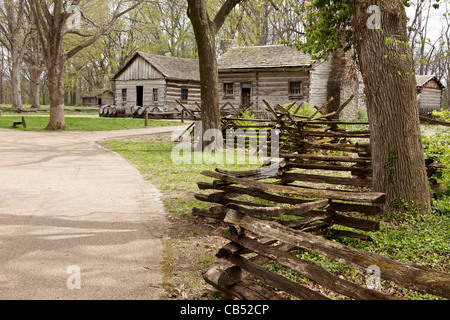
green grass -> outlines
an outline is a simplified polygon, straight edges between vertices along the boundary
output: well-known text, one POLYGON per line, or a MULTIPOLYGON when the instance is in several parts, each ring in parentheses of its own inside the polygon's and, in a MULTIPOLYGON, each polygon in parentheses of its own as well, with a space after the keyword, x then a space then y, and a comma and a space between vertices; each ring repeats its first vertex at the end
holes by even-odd
MULTIPOLYGON (((88 118, 66 117, 67 130, 76 131, 101 131, 122 130, 137 129, 144 128, 144 119, 134 119, 128 118, 124 119, 120 118, 88 118)), ((27 125, 26 129, 21 126, 15 129, 12 128, 14 121, 21 121, 22 116, 0 116, 0 128, 27 131, 43 131, 49 122, 49 116, 25 116, 25 120, 27 125)), ((176 121, 169 121, 149 120, 149 127, 160 127, 181 125, 181 123, 176 121)))
MULTIPOLYGON (((99 115, 99 108, 94 107, 72 106, 65 106, 64 109, 66 115, 99 115)), ((3 104, 4 105, 0 105, 0 109, 4 115, 16 115, 17 113, 12 111, 11 105, 7 105, 3 104)), ((26 111, 25 112, 20 114, 32 114, 36 115, 36 109, 31 109, 31 105, 23 105, 23 107, 26 111)), ((49 114, 50 105, 41 105, 39 111, 45 111, 41 114, 49 114)))

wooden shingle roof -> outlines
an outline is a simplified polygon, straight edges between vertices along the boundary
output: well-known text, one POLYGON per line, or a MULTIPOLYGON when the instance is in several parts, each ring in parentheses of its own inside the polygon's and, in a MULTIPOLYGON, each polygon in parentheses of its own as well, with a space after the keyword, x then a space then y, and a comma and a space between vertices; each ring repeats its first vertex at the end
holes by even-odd
POLYGON ((436 76, 432 75, 416 75, 416 79, 417 85, 418 88, 422 88, 425 84, 432 80, 434 80, 440 85, 443 90, 445 87, 439 80, 436 76))
POLYGON ((89 98, 106 97, 112 97, 113 95, 112 91, 104 89, 95 89, 90 92, 84 95, 83 98, 89 98))
POLYGON ((270 46, 238 47, 230 49, 218 59, 219 72, 220 71, 239 69, 261 69, 282 68, 305 67, 311 67, 314 61, 310 55, 301 52, 293 48, 281 45, 274 45, 270 46))
POLYGON ((114 76, 114 80, 116 78, 139 56, 141 57, 150 64, 157 70, 166 78, 172 80, 185 80, 200 81, 199 63, 197 59, 192 59, 173 57, 164 56, 151 54, 142 52, 137 52, 133 58, 114 76))

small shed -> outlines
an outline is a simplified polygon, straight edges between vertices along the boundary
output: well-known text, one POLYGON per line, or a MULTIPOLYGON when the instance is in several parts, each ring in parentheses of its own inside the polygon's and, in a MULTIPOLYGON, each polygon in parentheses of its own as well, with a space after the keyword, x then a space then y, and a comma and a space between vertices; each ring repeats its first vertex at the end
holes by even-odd
POLYGON ((137 52, 133 57, 113 78, 114 88, 115 105, 125 107, 128 114, 133 106, 150 107, 159 107, 167 111, 173 108, 180 107, 176 101, 179 100, 187 107, 196 107, 196 102, 200 103, 201 99, 200 90, 200 80, 199 63, 197 59, 191 59, 163 56, 145 53, 141 52, 137 52))
POLYGON ((442 98, 445 87, 438 79, 436 76, 430 75, 416 75, 417 87, 418 100, 419 108, 420 112, 424 113, 428 113, 437 110, 441 110, 442 106, 442 98))
POLYGON ((82 97, 83 101, 83 106, 88 107, 99 107, 103 105, 110 105, 114 104, 114 99, 112 91, 108 90, 100 89, 96 89, 82 97))

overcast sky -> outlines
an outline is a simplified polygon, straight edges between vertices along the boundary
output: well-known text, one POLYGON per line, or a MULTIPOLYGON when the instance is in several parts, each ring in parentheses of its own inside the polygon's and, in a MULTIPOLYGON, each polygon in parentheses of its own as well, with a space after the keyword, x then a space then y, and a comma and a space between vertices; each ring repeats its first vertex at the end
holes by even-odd
MULTIPOLYGON (((439 38, 441 31, 444 27, 445 20, 443 19, 443 15, 447 9, 450 9, 450 0, 440 0, 440 8, 436 9, 432 8, 430 12, 430 16, 427 34, 427 38, 430 38, 431 42, 433 42, 439 38)), ((405 9, 410 19, 414 19, 415 9, 412 5, 411 7, 405 9)))

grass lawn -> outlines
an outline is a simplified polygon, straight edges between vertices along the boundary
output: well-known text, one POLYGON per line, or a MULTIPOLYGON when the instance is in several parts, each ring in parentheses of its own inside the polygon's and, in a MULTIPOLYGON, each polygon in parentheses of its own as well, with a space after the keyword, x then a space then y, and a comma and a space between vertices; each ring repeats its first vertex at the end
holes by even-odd
MULTIPOLYGON (((64 109, 66 115, 99 115, 99 108, 92 107, 74 106, 65 106, 64 109)), ((11 105, 0 105, 0 109, 4 115, 16 115, 17 113, 12 111, 11 105)), ((31 105, 24 105, 25 112, 20 115, 32 114, 36 115, 37 114, 35 109, 31 109, 31 105)), ((41 105, 39 111, 43 111, 42 114, 49 114, 50 105, 41 105)))
MULTIPOLYGON (((120 118, 98 118, 66 117, 67 130, 78 131, 100 131, 123 130, 144 128, 144 119, 136 119, 128 118, 124 119, 120 118)), ((27 127, 26 129, 21 126, 15 129, 12 128, 14 121, 21 121, 22 116, 0 116, 0 128, 17 130, 32 131, 43 131, 48 124, 49 120, 49 116, 25 116, 24 115, 27 127)), ((169 121, 149 120, 149 127, 179 126, 182 123, 175 121, 169 121)))
MULTIPOLYGON (((169 289, 175 296, 187 291, 189 298, 198 298, 208 287, 202 282, 201 273, 209 269, 214 263, 221 265, 221 261, 217 262, 214 256, 221 244, 212 234, 216 226, 212 225, 203 233, 201 220, 194 218, 191 213, 193 207, 205 208, 210 206, 193 198, 196 193, 202 193, 195 184, 200 181, 208 182, 212 180, 199 174, 204 170, 213 170, 218 167, 233 170, 243 170, 252 169, 252 166, 239 165, 175 165, 171 159, 171 152, 175 145, 166 138, 154 138, 152 139, 129 139, 104 142, 104 146, 119 153, 142 172, 144 176, 162 191, 168 216, 173 223, 171 234, 172 239, 167 247, 169 252, 165 265, 170 266, 171 276, 167 278, 170 285, 169 289)), ((415 207, 410 206, 407 213, 401 215, 387 214, 381 217, 381 230, 374 232, 366 232, 375 240, 371 242, 345 238, 336 238, 347 245, 376 253, 400 262, 421 264, 434 269, 446 272, 450 270, 449 262, 450 250, 450 211, 434 210, 429 214, 418 214, 415 207)), ((351 267, 328 260, 321 256, 304 250, 298 255, 302 258, 317 263, 332 273, 358 283, 365 284, 365 275, 351 267)), ((411 299, 434 299, 434 296, 422 294, 382 281, 384 291, 411 299)), ((303 282, 308 286, 308 280, 276 264, 266 266, 298 282, 303 282)), ((450 207, 450 201, 442 194, 441 205, 450 207)), ((340 299, 339 295, 330 298, 340 299)))

